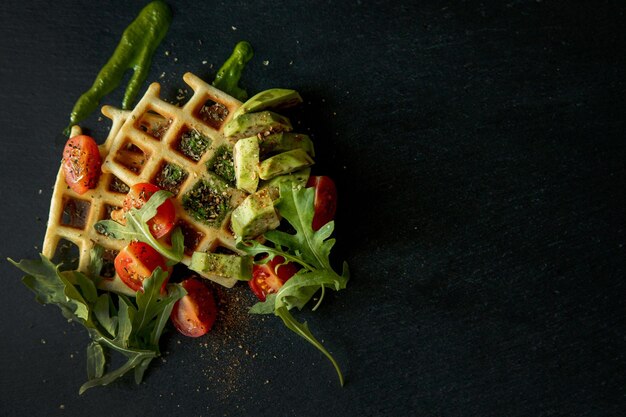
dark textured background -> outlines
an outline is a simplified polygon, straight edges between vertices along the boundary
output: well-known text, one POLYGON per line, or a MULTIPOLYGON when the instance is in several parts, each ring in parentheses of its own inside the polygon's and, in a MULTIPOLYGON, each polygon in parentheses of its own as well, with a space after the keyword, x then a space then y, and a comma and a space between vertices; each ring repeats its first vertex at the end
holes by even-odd
MULTIPOLYGON (((55 307, 40 307, 20 281, 20 272, 1 260, 0 416, 141 416, 149 412, 170 416, 613 416, 626 414, 625 263, 625 71, 626 23, 624 2, 514 1, 426 1, 393 5, 385 1, 322 1, 296 3, 263 1, 171 1, 175 17, 167 37, 155 56, 150 81, 164 73, 165 92, 173 97, 184 72, 193 71, 209 80, 238 40, 249 40, 257 52, 242 80, 251 93, 275 86, 297 88, 306 99, 302 122, 315 136, 319 155, 316 173, 333 175, 340 189, 337 257, 349 260, 353 277, 347 291, 330 296, 319 312, 302 314, 342 365, 348 382, 340 389, 332 368, 319 353, 286 330, 276 318, 246 317, 244 309, 254 301, 243 286, 220 294, 226 310, 212 335, 194 341, 168 331, 163 340, 165 356, 151 367, 142 386, 127 380, 77 396, 84 378, 85 331, 65 322, 55 307)), ((2 226, 0 257, 35 257, 43 239, 51 189, 61 155, 63 129, 75 99, 87 88, 144 2, 16 1, 10 0, 0 7, 0 111, 2 226)), ((84 124, 102 141, 108 124, 95 115, 84 124)), ((119 90, 105 103, 120 104, 119 90)))

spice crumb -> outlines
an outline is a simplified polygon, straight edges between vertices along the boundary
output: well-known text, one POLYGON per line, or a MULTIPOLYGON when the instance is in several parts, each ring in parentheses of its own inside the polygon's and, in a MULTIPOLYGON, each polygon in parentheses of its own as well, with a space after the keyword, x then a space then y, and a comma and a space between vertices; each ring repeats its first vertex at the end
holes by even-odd
POLYGON ((165 72, 162 72, 160 76, 158 77, 161 79, 163 79, 165 76, 165 72))
POLYGON ((165 52, 165 56, 169 56, 170 54, 170 52, 166 50, 165 52))
POLYGON ((209 61, 203 60, 202 63, 204 65, 206 65, 208 62, 209 61))
POLYGON ((264 60, 263 63, 264 66, 268 66, 269 64, 269 60, 264 60))
POLYGON ((237 27, 233 26, 231 26, 231 27, 233 31, 237 30, 237 27))

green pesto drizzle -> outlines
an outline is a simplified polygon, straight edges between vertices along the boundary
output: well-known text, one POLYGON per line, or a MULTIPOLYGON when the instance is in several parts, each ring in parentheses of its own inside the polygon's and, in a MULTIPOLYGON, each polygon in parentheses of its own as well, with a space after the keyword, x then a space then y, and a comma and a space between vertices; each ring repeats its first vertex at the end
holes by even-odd
POLYGON ((235 47, 231 55, 218 71, 212 85, 219 89, 241 101, 246 100, 248 96, 247 92, 238 85, 243 70, 248 62, 253 56, 253 51, 251 45, 245 41, 240 41, 235 47))
POLYGON ((128 83, 122 103, 122 108, 127 109, 131 108, 139 90, 148 75, 153 54, 168 30, 172 17, 171 11, 168 5, 162 1, 153 1, 144 7, 136 18, 125 30, 118 45, 110 59, 100 71, 90 89, 79 98, 72 111, 70 118, 70 124, 64 133, 69 134, 69 128, 83 120, 97 108, 101 99, 119 85, 126 70, 133 69, 133 74, 128 83))

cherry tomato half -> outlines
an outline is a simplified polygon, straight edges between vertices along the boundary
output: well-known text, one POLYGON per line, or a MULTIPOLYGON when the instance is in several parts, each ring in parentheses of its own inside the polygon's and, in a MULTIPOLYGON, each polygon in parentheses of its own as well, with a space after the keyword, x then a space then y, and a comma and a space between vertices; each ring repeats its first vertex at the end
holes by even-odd
MULTIPOLYGON (((124 212, 128 211, 132 208, 141 208, 150 198, 153 194, 160 190, 160 188, 150 183, 138 183, 131 187, 124 201, 122 210, 117 210, 112 213, 111 217, 115 220, 120 222, 124 222, 124 212)), ((167 199, 162 205, 158 207, 156 215, 151 219, 147 223, 152 234, 157 239, 166 235, 171 231, 175 224, 175 208, 171 199, 167 199)))
POLYGON ((210 290, 200 280, 193 278, 189 278, 180 283, 188 293, 176 302, 171 313, 170 317, 177 330, 183 335, 191 337, 198 337, 203 335, 210 331, 215 321, 217 314, 217 309, 214 297, 210 290))
MULTIPOLYGON (((115 269, 118 275, 125 284, 134 291, 143 290, 143 281, 151 276, 152 272, 158 267, 165 271, 168 270, 165 260, 162 255, 149 245, 142 242, 132 242, 119 252, 114 261, 115 269)), ((163 284, 162 290, 164 290, 167 280, 163 284)))
POLYGON ((72 190, 78 194, 84 194, 87 190, 95 188, 99 179, 101 164, 101 158, 98 147, 94 139, 89 136, 83 135, 79 135, 71 138, 67 141, 63 153, 63 159, 62 164, 66 183, 72 190))
POLYGON ((336 187, 332 179, 327 176, 313 176, 308 179, 307 187, 315 187, 314 214, 312 225, 313 230, 317 231, 318 230, 327 223, 333 220, 336 211, 337 201, 337 192, 336 187))
POLYGON ((255 264, 253 267, 252 279, 248 282, 251 289, 260 301, 265 301, 268 294, 278 292, 285 282, 291 278, 299 269, 298 265, 293 263, 288 263, 284 264, 285 260, 280 256, 275 256, 273 259, 265 264, 259 265, 255 264))

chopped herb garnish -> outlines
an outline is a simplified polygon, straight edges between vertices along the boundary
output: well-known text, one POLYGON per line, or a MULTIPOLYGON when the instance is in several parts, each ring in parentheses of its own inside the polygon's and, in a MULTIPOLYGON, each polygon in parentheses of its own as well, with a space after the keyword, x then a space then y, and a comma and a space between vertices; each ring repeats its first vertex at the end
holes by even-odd
POLYGON ((142 116, 138 124, 138 128, 145 132, 154 138, 160 140, 165 134, 169 128, 173 121, 171 118, 167 119, 159 114, 151 111, 149 111, 142 116))
POLYGON ((232 151, 226 146, 222 144, 216 151, 212 158, 206 163, 207 170, 212 171, 226 181, 231 185, 235 183, 235 175, 233 157, 232 151))
POLYGON ((161 170, 155 179, 156 185, 163 189, 170 191, 174 194, 178 194, 179 188, 183 181, 187 178, 188 174, 183 168, 176 164, 172 163, 166 163, 161 170))
POLYGON ((227 212, 230 208, 228 188, 227 184, 214 175, 210 175, 205 178, 198 181, 194 186, 191 191, 184 195, 182 200, 184 209, 195 219, 211 225, 219 225, 225 217, 227 212))
POLYGON ((104 249, 102 257, 102 266, 100 270, 99 275, 105 278, 113 278, 115 275, 115 271, 114 260, 118 253, 118 251, 111 249, 104 249))
POLYGON ((211 139, 203 135, 195 129, 193 129, 184 133, 181 137, 178 149, 186 156, 195 161, 199 161, 202 156, 210 145, 211 143, 211 139))
POLYGON ((220 103, 214 102, 210 100, 203 105, 198 114, 199 118, 212 127, 218 130, 228 115, 229 111, 227 107, 220 103))
POLYGON ((130 187, 117 177, 113 177, 113 178, 109 186, 109 190, 113 192, 121 193, 122 194, 126 194, 130 191, 130 187))

